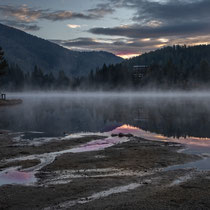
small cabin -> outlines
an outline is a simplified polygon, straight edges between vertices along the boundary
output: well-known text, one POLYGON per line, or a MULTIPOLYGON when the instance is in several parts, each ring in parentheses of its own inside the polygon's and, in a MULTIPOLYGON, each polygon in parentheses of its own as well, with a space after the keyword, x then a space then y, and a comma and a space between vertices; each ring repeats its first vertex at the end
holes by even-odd
POLYGON ((135 80, 138 80, 144 77, 147 72, 148 68, 148 66, 146 65, 137 65, 133 66, 133 76, 135 80))

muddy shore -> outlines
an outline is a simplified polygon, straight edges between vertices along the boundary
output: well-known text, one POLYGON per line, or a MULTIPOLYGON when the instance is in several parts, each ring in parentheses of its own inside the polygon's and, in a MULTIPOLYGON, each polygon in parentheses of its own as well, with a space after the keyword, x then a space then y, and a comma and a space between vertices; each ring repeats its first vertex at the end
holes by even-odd
POLYGON ((178 152, 183 146, 176 143, 150 141, 142 138, 130 136, 128 141, 123 142, 101 150, 86 151, 73 153, 74 148, 94 140, 104 139, 104 136, 85 136, 81 138, 74 138, 62 140, 54 139, 42 145, 35 146, 31 145, 19 145, 13 140, 17 134, 12 134, 6 131, 0 131, 0 173, 7 168, 18 166, 20 171, 24 169, 27 176, 27 168, 32 168, 41 163, 44 158, 53 157, 48 163, 38 168, 35 174, 36 181, 27 185, 20 185, 10 184, 0 186, 0 209, 109 209, 210 209, 210 172, 197 171, 194 169, 183 169, 172 171, 163 170, 169 166, 180 164, 200 159, 200 157, 193 155, 189 155, 178 152), (67 151, 57 155, 56 151, 67 151))
POLYGON ((0 99, 0 106, 8 106, 17 105, 22 103, 22 100, 21 99, 17 99, 3 100, 0 99))

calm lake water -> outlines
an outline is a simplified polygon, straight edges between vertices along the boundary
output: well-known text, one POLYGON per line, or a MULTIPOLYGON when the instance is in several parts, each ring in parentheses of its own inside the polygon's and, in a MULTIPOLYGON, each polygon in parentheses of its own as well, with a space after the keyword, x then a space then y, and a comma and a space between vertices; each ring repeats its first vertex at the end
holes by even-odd
POLYGON ((122 125, 126 124, 169 137, 184 137, 189 136, 206 138, 210 138, 210 95, 206 94, 201 95, 197 93, 185 94, 107 94, 63 94, 44 93, 40 94, 8 94, 8 97, 23 99, 23 104, 17 106, 5 107, 0 107, 0 129, 22 132, 33 131, 44 133, 37 133, 33 135, 51 136, 51 137, 80 132, 100 132, 109 131, 122 125))

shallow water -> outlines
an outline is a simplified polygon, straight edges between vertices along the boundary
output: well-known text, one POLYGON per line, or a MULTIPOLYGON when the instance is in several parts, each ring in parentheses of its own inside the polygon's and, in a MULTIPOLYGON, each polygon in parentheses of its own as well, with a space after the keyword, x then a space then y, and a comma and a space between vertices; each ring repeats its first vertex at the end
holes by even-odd
MULTIPOLYGON (((26 185, 33 184, 38 181, 35 177, 36 173, 43 168, 48 165, 52 163, 58 156, 69 153, 76 153, 89 152, 102 150, 115 145, 118 144, 129 141, 129 139, 128 138, 124 138, 114 137, 109 136, 109 137, 103 139, 95 140, 89 142, 75 147, 70 149, 61 150, 56 152, 47 153, 36 155, 32 155, 15 158, 5 160, 5 162, 9 163, 17 161, 32 160, 36 159, 40 161, 40 163, 32 167, 24 169, 14 168, 10 168, 6 169, 1 172, 0 173, 0 186, 2 185, 13 184, 22 184, 26 185)), ((109 135, 108 133, 105 134, 109 135)), ((88 135, 90 134, 85 134, 88 135)))
POLYGON ((192 169, 192 168, 196 169, 200 171, 203 171, 210 170, 210 158, 205 158, 203 159, 202 159, 198 161, 187 163, 179 165, 171 166, 166 168, 165 171, 169 171, 181 169, 192 169))
POLYGON ((0 172, 0 186, 10 184, 21 184, 28 185, 32 184, 36 182, 36 179, 33 172, 28 172, 20 171, 19 172, 17 168, 11 168, 7 169, 2 172, 0 172))

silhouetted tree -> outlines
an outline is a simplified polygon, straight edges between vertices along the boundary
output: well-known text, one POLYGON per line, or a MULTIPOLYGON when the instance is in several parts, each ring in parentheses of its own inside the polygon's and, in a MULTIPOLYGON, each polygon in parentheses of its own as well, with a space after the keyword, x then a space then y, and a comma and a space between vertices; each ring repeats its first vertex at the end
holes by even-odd
POLYGON ((64 71, 59 71, 59 73, 57 83, 57 87, 64 89, 65 88, 69 88, 69 79, 66 75, 64 71))
POLYGON ((44 84, 44 75, 41 69, 36 66, 35 65, 34 70, 31 75, 31 81, 33 86, 39 88, 41 88, 44 84))
POLYGON ((1 47, 0 48, 0 76, 5 74, 7 72, 5 70, 8 65, 4 57, 4 53, 1 47))
POLYGON ((210 68, 208 62, 206 60, 202 60, 200 63, 200 68, 199 77, 200 81, 207 82, 210 80, 210 68))
POLYGON ((4 53, 1 47, 0 48, 0 86, 2 86, 2 84, 1 77, 6 74, 6 69, 8 65, 4 57, 4 53))

